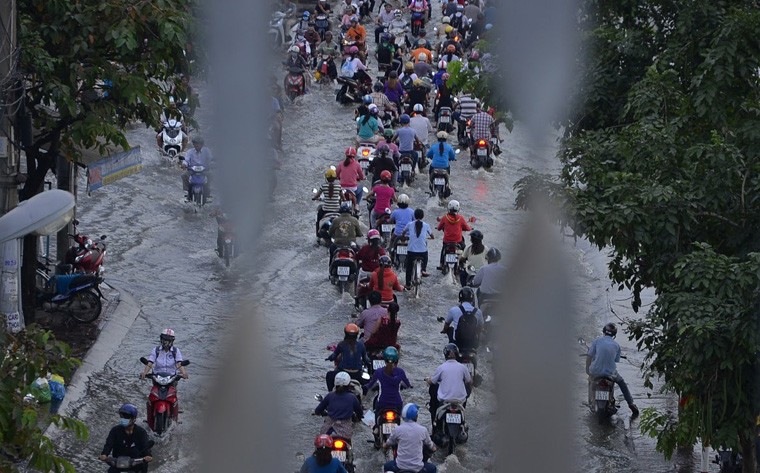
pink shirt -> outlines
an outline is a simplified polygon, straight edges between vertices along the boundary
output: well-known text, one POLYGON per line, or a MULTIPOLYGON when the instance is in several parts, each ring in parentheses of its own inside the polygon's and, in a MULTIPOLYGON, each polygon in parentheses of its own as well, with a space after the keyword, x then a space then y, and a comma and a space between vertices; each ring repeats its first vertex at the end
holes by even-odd
POLYGON ((395 195, 395 191, 391 186, 376 185, 373 189, 376 199, 374 209, 376 213, 381 213, 387 208, 391 208, 391 198, 395 195))
POLYGON ((357 187, 358 181, 365 179, 365 176, 359 163, 354 159, 352 159, 348 166, 344 166, 344 161, 340 162, 336 169, 336 174, 340 182, 341 187, 346 188, 353 189, 357 187))

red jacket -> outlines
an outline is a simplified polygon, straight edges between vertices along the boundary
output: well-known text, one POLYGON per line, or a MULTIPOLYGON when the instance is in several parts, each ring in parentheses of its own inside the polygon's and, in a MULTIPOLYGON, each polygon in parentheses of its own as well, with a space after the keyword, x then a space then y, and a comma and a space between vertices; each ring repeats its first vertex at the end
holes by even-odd
POLYGON ((374 272, 379 266, 379 257, 387 254, 386 250, 381 245, 376 249, 370 244, 366 244, 357 252, 357 259, 361 265, 361 269, 367 272, 374 272))
POLYGON ((393 269, 389 268, 379 268, 371 274, 369 283, 370 289, 381 293, 382 302, 388 302, 393 300, 394 290, 399 291, 403 290, 393 269), (381 288, 378 279, 379 273, 380 271, 384 271, 383 276, 383 284, 381 288))
POLYGON ((437 226, 437 230, 444 230, 443 243, 460 243, 463 239, 463 231, 468 231, 472 230, 464 217, 459 214, 446 213, 440 220, 437 226))
POLYGON ((368 351, 372 350, 381 349, 391 346, 398 348, 400 348, 397 342, 397 335, 401 322, 396 318, 395 324, 391 324, 389 316, 383 316, 377 329, 368 340, 365 341, 365 347, 368 351))

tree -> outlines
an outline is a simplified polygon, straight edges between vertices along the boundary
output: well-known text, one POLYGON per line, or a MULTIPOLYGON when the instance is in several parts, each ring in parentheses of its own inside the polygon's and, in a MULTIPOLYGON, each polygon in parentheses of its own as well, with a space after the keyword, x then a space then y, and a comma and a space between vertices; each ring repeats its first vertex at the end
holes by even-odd
MULTIPOLYGON (((97 147, 103 152, 108 145, 129 148, 123 129, 136 119, 156 128, 164 105, 168 104, 168 89, 175 86, 185 93, 177 75, 188 70, 184 51, 192 25, 190 9, 194 0, 112 0, 95 2, 80 0, 18 0, 19 27, 18 40, 21 50, 18 66, 22 107, 18 118, 20 128, 34 130, 24 143, 18 144, 25 152, 28 176, 19 198, 24 201, 40 192, 48 170, 53 170, 59 153, 74 163, 80 158, 79 149, 97 147)), ((24 313, 33 321, 37 240, 32 236, 25 238, 22 282, 24 313)))
MULTIPOLYGON (((70 348, 64 343, 53 340, 52 332, 41 330, 37 325, 29 325, 26 330, 14 335, 0 332, 0 346, 3 355, 0 359, 0 371, 3 375, 0 379, 0 471, 9 472, 18 471, 16 466, 19 461, 28 460, 29 466, 41 471, 50 471, 74 473, 75 469, 69 462, 55 454, 55 447, 51 440, 43 435, 43 430, 39 421, 40 408, 23 400, 27 388, 35 379, 48 373, 56 373, 68 378, 79 363, 76 359, 71 358, 70 348)), ((53 414, 49 420, 54 424, 74 432, 78 438, 86 440, 88 436, 88 429, 80 421, 53 414)))
POLYGON ((745 456, 744 472, 756 472, 755 443, 758 406, 758 321, 760 317, 760 257, 758 253, 760 221, 760 44, 760 10, 753 1, 699 0, 688 2, 657 0, 641 2, 589 0, 579 22, 584 35, 583 48, 587 61, 576 99, 577 111, 565 120, 560 157, 563 167, 559 178, 533 173, 517 182, 517 207, 529 207, 533 193, 549 194, 560 210, 557 220, 602 249, 611 249, 610 276, 614 283, 632 290, 634 310, 641 308, 641 290, 654 286, 658 298, 642 321, 630 321, 629 336, 648 351, 644 367, 646 385, 652 388, 652 377, 662 377, 666 389, 681 395, 683 408, 677 413, 644 412, 642 428, 657 438, 657 448, 669 457, 678 445, 689 445, 701 438, 707 445, 736 447, 745 456))

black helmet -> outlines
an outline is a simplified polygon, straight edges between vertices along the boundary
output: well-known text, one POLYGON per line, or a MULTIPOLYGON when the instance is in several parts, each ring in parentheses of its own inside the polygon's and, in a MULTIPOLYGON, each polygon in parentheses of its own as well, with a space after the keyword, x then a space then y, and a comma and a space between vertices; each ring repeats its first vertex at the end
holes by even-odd
POLYGON ((379 259, 379 265, 383 267, 390 267, 392 266, 392 262, 391 258, 387 255, 382 255, 379 259))
POLYGON ((460 303, 467 302, 473 303, 475 299, 475 293, 471 287, 466 286, 462 288, 459 292, 458 298, 460 303))
POLYGON ((500 251, 496 248, 490 248, 486 254, 486 260, 490 263, 492 263, 500 261, 501 257, 501 255, 500 251))
POLYGON ((119 415, 124 418, 130 418, 135 419, 138 414, 137 408, 132 404, 126 403, 121 406, 119 410, 119 415))
POLYGON ((481 231, 477 230, 472 230, 469 235, 472 240, 482 241, 484 237, 483 233, 481 231))
POLYGON ((353 208, 352 203, 348 201, 343 201, 340 206, 339 211, 341 213, 348 213, 352 212, 353 208))
POLYGON ((384 85, 380 82, 376 82, 373 87, 373 90, 376 92, 380 92, 384 89, 384 85))
POLYGON ((603 334, 615 338, 617 333, 617 328, 614 323, 607 323, 603 328, 603 334))
POLYGON ((459 351, 457 345, 453 343, 449 343, 444 347, 443 352, 444 355, 446 359, 453 358, 457 358, 459 355, 459 351))

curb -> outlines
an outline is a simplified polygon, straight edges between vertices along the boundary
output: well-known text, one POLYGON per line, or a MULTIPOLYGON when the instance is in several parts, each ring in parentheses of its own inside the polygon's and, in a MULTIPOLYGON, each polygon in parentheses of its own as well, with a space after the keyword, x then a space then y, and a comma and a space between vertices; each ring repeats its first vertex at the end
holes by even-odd
MULTIPOLYGON (((102 370, 107 362, 115 353, 141 311, 140 305, 130 293, 111 284, 105 283, 113 290, 109 306, 115 305, 101 325, 96 341, 90 348, 82 361, 81 365, 75 372, 70 381, 66 386, 66 394, 59 409, 59 415, 71 415, 70 407, 78 403, 86 394, 88 381, 93 374, 102 370)), ((44 435, 52 439, 60 435, 60 430, 52 423, 45 431, 44 435)))

